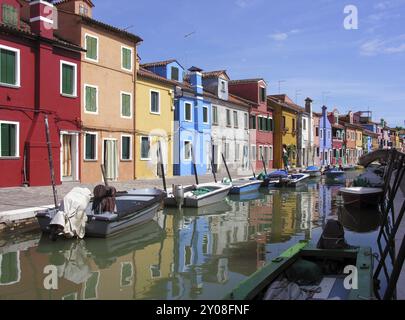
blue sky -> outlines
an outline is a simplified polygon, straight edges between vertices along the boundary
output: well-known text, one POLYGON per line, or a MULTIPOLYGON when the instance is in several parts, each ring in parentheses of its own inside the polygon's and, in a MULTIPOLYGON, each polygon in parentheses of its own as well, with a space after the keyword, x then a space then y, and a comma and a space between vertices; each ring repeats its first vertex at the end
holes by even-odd
POLYGON ((315 109, 319 111, 322 104, 326 103, 330 109, 337 107, 342 113, 351 110, 372 110, 375 121, 384 116, 391 126, 403 125, 405 120, 405 0, 282 0, 127 0, 95 0, 94 18, 116 25, 142 37, 144 41, 138 49, 143 62, 147 62, 175 58, 185 67, 195 65, 207 71, 226 69, 232 79, 264 77, 270 87, 270 93, 278 93, 281 79, 281 93, 286 93, 300 104, 309 95, 315 102, 315 109), (346 30, 343 25, 346 15, 343 8, 348 5, 354 5, 358 8, 359 26, 357 30, 346 30))

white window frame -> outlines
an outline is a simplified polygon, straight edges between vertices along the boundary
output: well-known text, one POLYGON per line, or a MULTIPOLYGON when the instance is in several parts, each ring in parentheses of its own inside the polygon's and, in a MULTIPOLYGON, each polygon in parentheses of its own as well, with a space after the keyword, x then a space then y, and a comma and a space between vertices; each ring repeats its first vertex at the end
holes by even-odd
POLYGON ((84 94, 83 92, 84 100, 84 113, 89 114, 98 115, 99 113, 99 90, 98 86, 94 85, 86 84, 84 84, 84 94), (96 111, 94 112, 86 110, 86 89, 87 87, 96 89, 96 111))
POLYGON ((120 91, 120 114, 121 118, 128 119, 132 119, 133 115, 133 97, 132 93, 123 91, 120 91), (123 103, 122 95, 129 95, 130 97, 130 116, 124 116, 122 113, 123 107, 122 103, 123 103))
POLYGON ((162 114, 161 113, 161 95, 159 90, 154 89, 150 89, 150 106, 149 110, 151 114, 158 115, 162 114), (158 95, 158 112, 156 112, 152 111, 152 93, 157 93, 158 95))
POLYGON ((274 150, 273 146, 269 146, 269 161, 273 161, 274 159, 274 150))
POLYGON ((184 140, 183 143, 182 157, 184 161, 191 162, 193 157, 192 152, 193 154, 193 149, 192 147, 193 145, 191 140, 184 140), (185 156, 185 152, 186 150, 185 145, 186 147, 186 142, 189 142, 191 145, 190 153, 190 157, 188 160, 185 156))
POLYGON ((239 161, 240 159, 240 146, 238 142, 236 140, 234 145, 235 149, 234 151, 235 155, 235 162, 239 161))
POLYGON ((193 120, 193 104, 190 102, 185 102, 184 105, 184 121, 187 122, 192 122, 193 120), (190 120, 186 119, 186 106, 189 105, 190 107, 190 115, 191 119, 190 120))
MULTIPOLYGON (((20 145, 20 123, 18 122, 12 121, 0 120, 0 127, 1 125, 1 124, 5 124, 16 125, 16 144, 15 148, 16 150, 16 154, 13 156, 2 156, 1 153, 1 147, 0 150, 0 159, 8 159, 19 158, 20 156, 20 149, 19 151, 20 145)), ((0 131, 0 144, 1 142, 1 129, 0 131)))
POLYGON ((149 136, 140 136, 140 160, 143 161, 150 161, 151 159, 151 137, 149 136), (143 138, 147 138, 149 142, 149 157, 147 158, 142 157, 142 140, 143 138))
POLYGON ((97 59, 88 58, 87 55, 87 51, 85 53, 85 60, 98 63, 99 61, 99 37, 88 33, 85 33, 85 46, 84 46, 86 50, 87 50, 87 37, 90 37, 97 40, 97 59))
POLYGON ((209 107, 207 106, 203 106, 203 118, 202 116, 203 120, 203 124, 209 124, 210 119, 209 112, 209 107), (204 109, 208 110, 207 111, 207 121, 204 121, 204 109))
POLYGON ((248 113, 244 113, 244 128, 245 130, 249 130, 249 117, 248 113))
POLYGON ((96 139, 95 140, 95 159, 87 159, 86 156, 86 136, 84 136, 84 141, 83 146, 84 148, 83 153, 83 157, 84 161, 89 162, 94 162, 98 161, 98 132, 91 131, 87 131, 83 133, 86 135, 86 134, 95 135, 96 139))
POLYGON ((133 54, 134 56, 133 49, 133 48, 126 46, 121 46, 121 69, 128 72, 132 72, 133 71, 134 63, 133 59, 134 61, 133 54), (131 51, 131 69, 128 69, 123 66, 123 61, 124 63, 123 56, 123 49, 127 49, 131 51))
POLYGON ((16 53, 16 71, 15 69, 16 75, 16 82, 14 85, 0 82, 0 86, 7 87, 15 88, 19 88, 21 87, 20 78, 21 80, 20 74, 21 66, 20 53, 20 49, 15 48, 7 46, 0 44, 0 49, 2 49, 14 52, 16 53))
POLYGON ((63 60, 60 60, 60 95, 64 97, 73 98, 77 98, 77 86, 78 82, 77 75, 77 65, 78 64, 63 60), (62 69, 63 71, 63 65, 67 65, 75 67, 74 68, 74 87, 73 94, 71 95, 63 93, 63 74, 62 69))
POLYGON ((232 114, 233 120, 233 127, 236 129, 240 128, 239 127, 239 112, 237 110, 233 110, 232 114), (236 118, 235 116, 236 114, 236 118))
POLYGON ((219 124, 219 120, 218 107, 213 105, 212 108, 212 125, 217 125, 219 124), (215 118, 214 115, 214 109, 216 112, 216 116, 215 118), (215 119, 216 118, 216 121, 214 121, 215 119))
POLYGON ((127 162, 132 161, 133 157, 133 150, 132 135, 128 134, 123 134, 121 135, 120 144, 120 161, 127 162), (123 159, 123 146, 122 142, 124 137, 126 137, 130 139, 129 144, 129 159, 123 159))

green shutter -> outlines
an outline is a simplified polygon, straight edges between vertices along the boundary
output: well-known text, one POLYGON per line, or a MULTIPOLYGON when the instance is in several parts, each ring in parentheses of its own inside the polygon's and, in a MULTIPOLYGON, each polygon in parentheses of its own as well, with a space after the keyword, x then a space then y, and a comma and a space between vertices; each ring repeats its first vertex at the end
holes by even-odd
POLYGON ((122 48, 122 56, 123 68, 128 69, 128 70, 132 69, 131 60, 131 50, 130 50, 126 48, 122 48))
POLYGON ((122 116, 129 117, 131 116, 131 106, 130 99, 131 101, 130 95, 126 94, 122 94, 122 116))
POLYGON ((62 69, 62 93, 68 95, 73 95, 74 93, 74 67, 70 65, 63 64, 62 69))
POLYGON ((125 160, 129 160, 130 158, 130 138, 128 137, 122 137, 122 159, 125 160))
POLYGON ((85 106, 86 111, 93 112, 97 112, 97 89, 92 87, 86 87, 85 96, 86 103, 85 106))
POLYGON ((1 124, 1 156, 9 157, 12 156, 16 156, 16 125, 10 124, 3 124, 5 123, 1 124))
POLYGON ((86 57, 90 59, 97 60, 98 56, 97 47, 97 39, 90 36, 87 36, 86 39, 86 47, 87 51, 86 53, 86 57))
POLYGON ((0 49, 0 56, 1 54, 0 63, 0 71, 1 75, 0 78, 0 82, 3 83, 13 85, 17 84, 16 83, 16 54, 15 52, 3 49, 0 49))

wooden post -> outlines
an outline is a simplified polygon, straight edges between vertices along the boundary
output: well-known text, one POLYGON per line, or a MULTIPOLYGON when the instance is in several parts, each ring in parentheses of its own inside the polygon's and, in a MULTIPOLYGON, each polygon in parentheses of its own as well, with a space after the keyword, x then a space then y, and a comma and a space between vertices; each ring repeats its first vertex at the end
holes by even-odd
POLYGON ((224 154, 222 152, 222 157, 227 173, 230 180, 232 183, 232 178, 229 171, 226 161, 224 154))
POLYGON ((251 163, 251 167, 253 174, 253 176, 256 180, 256 175, 253 165, 253 163, 251 163))
POLYGON ((159 139, 158 143, 159 153, 159 160, 161 168, 162 176, 164 191, 168 192, 167 191, 167 188, 165 175, 165 171, 164 167, 162 151, 161 146, 161 142, 159 139))
POLYGON ((211 167, 212 171, 211 169, 214 179, 215 183, 217 183, 217 179, 214 166, 214 161, 211 157, 211 167))
POLYGON ((109 186, 108 181, 106 177, 105 169, 105 165, 103 164, 101 164, 101 169, 104 182, 105 186, 109 187, 107 186, 109 186))
POLYGON ((55 183, 54 166, 52 152, 51 145, 49 128, 48 115, 45 115, 45 130, 47 143, 48 153, 48 157, 50 169, 51 183, 52 183, 53 195, 54 200, 55 208, 59 208, 57 192, 55 183))

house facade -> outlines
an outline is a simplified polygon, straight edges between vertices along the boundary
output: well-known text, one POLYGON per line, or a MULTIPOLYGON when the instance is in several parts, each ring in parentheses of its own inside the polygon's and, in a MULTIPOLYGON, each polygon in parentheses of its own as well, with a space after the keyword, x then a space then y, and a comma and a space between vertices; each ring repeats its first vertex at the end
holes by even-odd
POLYGON ((135 136, 135 173, 136 179, 155 178, 161 177, 163 173, 162 171, 161 160, 163 161, 163 166, 165 177, 173 177, 173 146, 174 124, 174 89, 177 82, 169 80, 143 68, 139 67, 137 73, 136 98, 136 112, 138 115, 135 120, 136 135, 135 136))
POLYGON ((262 155, 267 169, 273 168, 273 109, 267 105, 267 83, 262 79, 246 79, 244 80, 229 81, 229 91, 230 93, 247 100, 251 102, 252 106, 250 110, 250 128, 251 158, 254 170, 258 172, 264 170, 262 155))
POLYGON ((346 159, 345 154, 346 156, 346 150, 344 142, 345 138, 345 129, 343 125, 339 124, 339 112, 336 108, 330 113, 328 114, 328 118, 332 126, 332 150, 333 148, 332 155, 331 164, 339 166, 342 165, 346 165, 346 159))
POLYGON ((28 2, 8 0, 2 2, 0 20, 0 71, 0 166, 4 169, 0 178, 0 187, 12 187, 24 185, 33 186, 42 186, 51 184, 47 142, 45 132, 45 116, 48 117, 51 148, 56 183, 60 184, 64 176, 69 176, 76 180, 80 177, 79 159, 80 155, 80 76, 81 72, 80 59, 82 48, 54 34, 54 20, 57 14, 49 15, 56 10, 51 2, 39 1, 28 2))
POLYGON ((267 101, 268 105, 273 109, 274 129, 274 134, 273 138, 274 146, 274 168, 284 168, 283 157, 283 145, 287 146, 287 150, 289 154, 289 160, 290 166, 295 167, 297 166, 297 145, 298 133, 297 124, 299 112, 301 111, 299 107, 293 103, 293 101, 286 95, 269 95, 267 101))
POLYGON ((212 104, 212 112, 211 151, 210 156, 215 171, 222 174, 226 173, 222 158, 222 154, 224 154, 229 169, 240 174, 250 172, 249 149, 250 142, 249 129, 249 118, 250 106, 249 102, 243 99, 229 93, 228 84, 230 80, 225 70, 215 71, 202 73, 205 98, 212 104))
MULTIPOLYGON (((83 128, 80 148, 83 154, 80 158, 80 165, 82 169, 81 182, 86 183, 95 183, 103 180, 100 165, 104 165, 107 179, 113 181, 124 181, 134 179, 135 175, 134 149, 135 139, 135 97, 137 44, 143 41, 139 37, 126 31, 107 25, 92 18, 92 13, 94 6, 91 1, 68 0, 57 3, 59 17, 57 34, 71 42, 81 46, 86 49, 81 58, 81 117, 83 128)), ((71 180, 68 176, 62 176, 63 181, 71 180)))
POLYGON ((320 156, 320 130, 321 114, 314 112, 313 113, 313 157, 314 161, 313 162, 315 166, 319 166, 321 165, 320 156))
POLYGON ((322 110, 322 115, 320 121, 320 161, 322 166, 326 166, 331 165, 332 155, 332 127, 328 117, 327 107, 323 105, 322 110))

